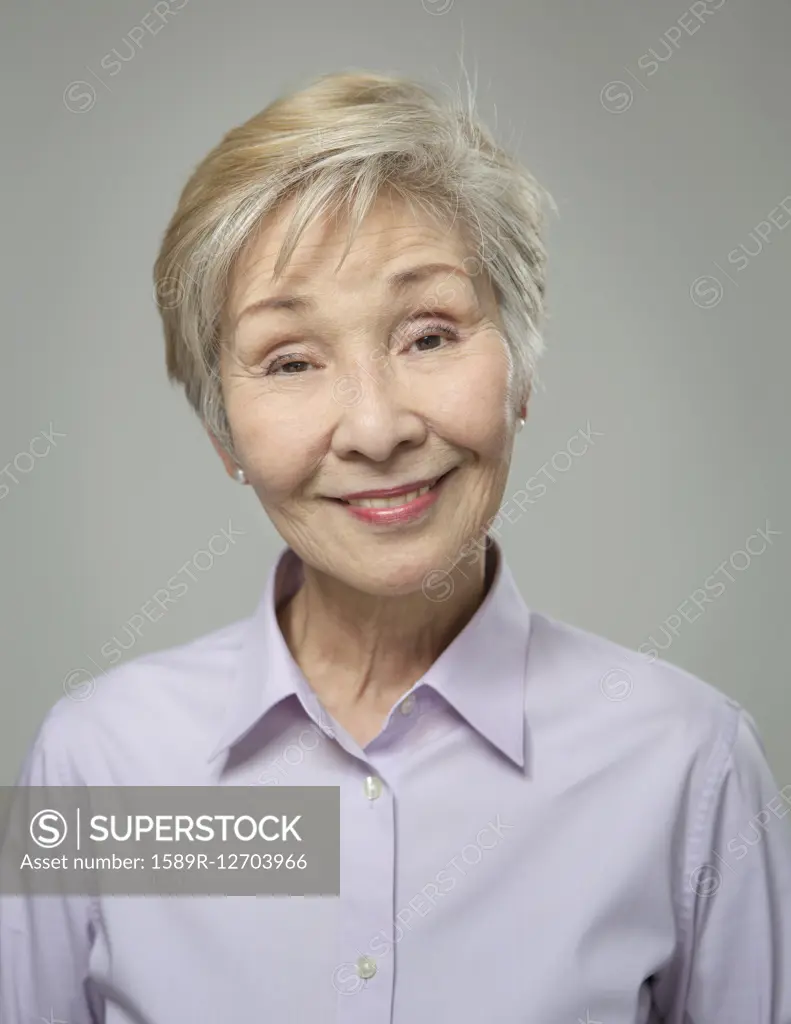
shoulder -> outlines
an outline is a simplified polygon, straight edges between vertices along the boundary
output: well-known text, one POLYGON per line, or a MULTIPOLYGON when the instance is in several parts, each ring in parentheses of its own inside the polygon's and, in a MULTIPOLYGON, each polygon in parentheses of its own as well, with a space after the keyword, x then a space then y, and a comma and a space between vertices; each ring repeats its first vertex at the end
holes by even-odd
MULTIPOLYGON (((63 682, 64 694, 42 720, 23 764, 20 780, 32 784, 75 784, 95 781, 112 765, 118 766, 115 775, 101 779, 108 784, 124 784, 124 763, 130 767, 144 765, 147 753, 153 763, 166 746, 173 754, 177 764, 179 751, 205 749, 207 735, 217 728, 226 705, 248 619, 242 619, 182 644, 137 657, 94 676, 81 669, 69 674, 63 682)), ((133 770, 132 777, 141 778, 139 772, 133 770)))
POLYGON ((689 855, 700 864, 716 830, 726 839, 754 817, 769 818, 766 807, 782 817, 791 805, 791 786, 779 789, 753 716, 737 701, 704 679, 666 661, 641 654, 607 639, 532 611, 525 694, 527 726, 533 739, 536 765, 548 766, 570 792, 585 791, 598 779, 603 785, 609 811, 624 821, 642 805, 652 807, 652 819, 660 823, 682 822, 689 841, 696 849, 689 855))
POLYGON ((747 734, 754 732, 754 721, 741 705, 715 685, 670 662, 631 650, 613 641, 541 613, 531 612, 531 633, 528 654, 526 697, 529 707, 532 687, 536 705, 564 715, 587 723, 591 731, 616 745, 648 744, 653 750, 676 756, 679 762, 703 759, 712 771, 722 768, 733 753, 744 748, 747 734))

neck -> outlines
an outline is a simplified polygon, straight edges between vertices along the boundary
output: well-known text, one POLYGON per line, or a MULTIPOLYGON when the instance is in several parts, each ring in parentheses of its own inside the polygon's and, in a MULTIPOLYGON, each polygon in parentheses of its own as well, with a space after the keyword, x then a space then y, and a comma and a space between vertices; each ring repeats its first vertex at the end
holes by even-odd
POLYGON ((332 714, 359 711, 386 714, 397 700, 416 683, 473 616, 489 588, 494 567, 493 550, 486 559, 476 558, 474 566, 456 567, 442 580, 443 592, 451 591, 446 600, 432 600, 421 591, 397 597, 382 597, 363 593, 303 563, 304 583, 289 603, 277 610, 280 626, 289 650, 324 707, 332 714))

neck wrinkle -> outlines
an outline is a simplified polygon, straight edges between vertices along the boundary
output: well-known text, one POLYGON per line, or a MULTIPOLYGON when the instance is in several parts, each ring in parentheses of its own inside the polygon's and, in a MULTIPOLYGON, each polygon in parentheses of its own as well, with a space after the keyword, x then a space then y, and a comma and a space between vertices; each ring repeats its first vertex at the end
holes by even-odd
POLYGON ((303 584, 278 607, 278 619, 286 644, 307 681, 327 709, 360 702, 388 707, 415 684, 470 621, 488 592, 496 569, 496 553, 489 547, 485 558, 452 573, 454 589, 447 601, 432 601, 421 591, 403 597, 383 598, 342 587, 322 587, 322 579, 303 566, 303 584))

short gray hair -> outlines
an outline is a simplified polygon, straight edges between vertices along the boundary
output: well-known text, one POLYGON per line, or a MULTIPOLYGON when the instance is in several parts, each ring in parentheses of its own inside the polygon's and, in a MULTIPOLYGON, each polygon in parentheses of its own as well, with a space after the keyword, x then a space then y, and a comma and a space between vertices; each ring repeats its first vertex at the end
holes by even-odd
POLYGON ((302 90, 279 98, 245 123, 231 130, 196 168, 183 190, 176 210, 166 230, 154 268, 155 294, 163 323, 168 377, 183 386, 188 400, 206 426, 230 453, 234 445, 225 411, 219 369, 222 318, 232 267, 264 217, 290 198, 299 199, 274 269, 275 277, 285 268, 305 228, 321 214, 346 208, 351 230, 342 263, 366 214, 385 188, 447 223, 460 224, 477 269, 486 272, 496 295, 510 359, 512 392, 523 395, 536 379, 536 364, 544 348, 540 329, 544 316, 546 255, 542 235, 544 204, 553 205, 550 197, 516 159, 505 152, 473 114, 473 101, 441 100, 413 80, 370 72, 349 72, 322 76, 302 90))

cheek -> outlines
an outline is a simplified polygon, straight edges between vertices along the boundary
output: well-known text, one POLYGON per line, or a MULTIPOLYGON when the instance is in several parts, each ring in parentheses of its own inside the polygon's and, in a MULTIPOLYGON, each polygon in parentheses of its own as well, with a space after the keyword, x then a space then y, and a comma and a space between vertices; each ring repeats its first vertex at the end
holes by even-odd
POLYGON ((441 388, 435 388, 432 395, 428 397, 427 408, 432 408, 438 430, 448 439, 485 457, 498 460, 502 458, 509 439, 508 377, 508 364, 499 347, 488 347, 458 361, 444 377, 441 388))
POLYGON ((227 397, 228 415, 239 459, 244 466, 248 477, 262 501, 276 505, 288 499, 308 478, 321 458, 321 438, 317 417, 305 415, 300 401, 290 401, 283 395, 260 395, 252 382, 238 387, 235 393, 227 397))

